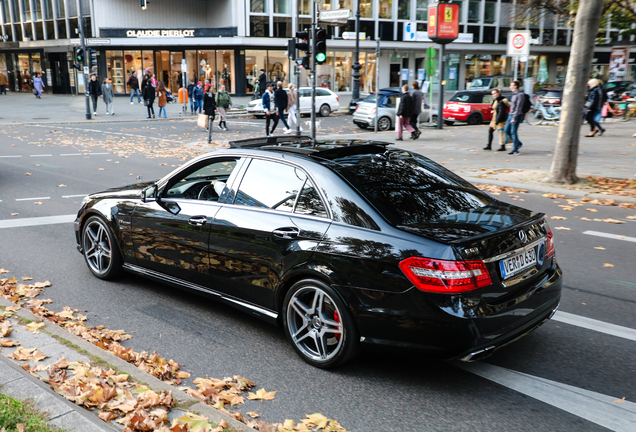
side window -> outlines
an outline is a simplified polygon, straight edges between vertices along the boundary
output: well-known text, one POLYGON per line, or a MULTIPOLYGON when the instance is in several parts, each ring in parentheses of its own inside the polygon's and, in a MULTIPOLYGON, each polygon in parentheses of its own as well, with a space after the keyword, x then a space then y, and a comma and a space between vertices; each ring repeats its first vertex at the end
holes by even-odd
POLYGON ((166 189, 162 194, 164 198, 195 199, 209 201, 217 201, 221 195, 229 178, 237 163, 237 159, 223 159, 215 158, 214 160, 201 163, 184 172, 179 176, 172 179, 168 184, 166 189))
POLYGON ((311 180, 307 178, 297 202, 294 213, 303 214, 321 217, 328 217, 326 209, 316 189, 311 180))
POLYGON ((503 82, 502 87, 505 88, 509 88, 510 84, 510 78, 503 78, 502 80, 503 82))
POLYGON ((391 107, 396 107, 396 100, 397 96, 395 95, 389 95, 385 101, 386 106, 391 107))
POLYGON ((499 79, 495 78, 491 80, 490 88, 497 88, 499 84, 499 79))
POLYGON ((265 208, 287 212, 292 212, 298 194, 306 180, 306 175, 299 169, 292 166, 275 162, 257 159, 253 159, 250 164, 239 187, 234 204, 255 207, 265 208))
POLYGON ((300 90, 300 97, 310 97, 311 95, 311 94, 310 90, 305 89, 301 89, 303 90, 300 90))
POLYGON ((493 100, 493 99, 492 95, 485 95, 484 94, 482 103, 487 104, 492 104, 493 100))
POLYGON ((317 90, 316 88, 316 96, 330 96, 331 94, 327 91, 323 89, 318 88, 317 90))

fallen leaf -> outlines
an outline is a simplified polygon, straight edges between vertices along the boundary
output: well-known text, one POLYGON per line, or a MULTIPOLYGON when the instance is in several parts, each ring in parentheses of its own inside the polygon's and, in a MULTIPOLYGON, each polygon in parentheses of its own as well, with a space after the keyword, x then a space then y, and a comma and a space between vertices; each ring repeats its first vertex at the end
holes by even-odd
POLYGON ((256 393, 250 392, 248 394, 248 399, 253 400, 273 400, 275 397, 276 391, 268 392, 266 392, 264 388, 260 388, 256 393))
POLYGON ((602 221, 607 223, 622 224, 626 223, 626 222, 610 218, 605 218, 607 219, 602 219, 602 221))
POLYGON ((310 415, 305 414, 307 418, 308 419, 302 420, 306 425, 310 426, 314 426, 320 429, 324 428, 328 425, 329 419, 323 415, 319 413, 315 413, 310 415))
POLYGON ((602 247, 594 247, 594 249, 601 250, 606 250, 606 248, 602 247))
POLYGON ((11 271, 1 268, 0 270, 0 274, 8 273, 11 271))
POLYGON ((630 216, 626 216, 627 219, 636 220, 636 215, 632 215, 630 216))
POLYGON ((248 415, 252 418, 258 418, 259 416, 260 415, 255 412, 247 412, 247 416, 248 415))
POLYGON ((19 213, 11 213, 11 216, 15 216, 19 215, 19 213))
POLYGON ((10 306, 5 308, 6 311, 10 311, 14 312, 19 310, 22 308, 19 306, 10 306))
POLYGON ((568 218, 561 216, 553 216, 551 217, 550 218, 550 219, 555 220, 565 220, 568 218))
POLYGON ((589 208, 584 209, 587 211, 594 212, 598 212, 598 210, 597 209, 589 208))
POLYGON ((33 203, 36 205, 43 205, 43 203, 39 201, 33 203))
POLYGON ((34 334, 38 334, 40 332, 36 331, 41 328, 45 327, 45 323, 31 322, 26 326, 27 330, 28 330, 34 333, 34 334))
POLYGON ((58 187, 68 187, 64 184, 58 184, 60 185, 55 185, 58 187))
POLYGON ((22 280, 25 281, 33 280, 33 278, 31 277, 22 277, 22 280))
POLYGON ((620 399, 615 400, 611 403, 620 403, 625 402, 626 398, 627 397, 623 397, 620 399))
POLYGON ((0 346, 4 347, 19 346, 20 344, 19 342, 8 339, 1 339, 0 342, 0 346))
POLYGON ((31 176, 32 174, 28 172, 26 172, 25 175, 27 176, 31 176))
POLYGON ((555 227, 556 230, 570 230, 570 228, 564 227, 555 227))
POLYGON ((104 168, 100 168, 97 170, 102 170, 100 171, 106 170, 104 168))
POLYGON ((604 263, 603 267, 614 267, 614 265, 609 263, 604 263))

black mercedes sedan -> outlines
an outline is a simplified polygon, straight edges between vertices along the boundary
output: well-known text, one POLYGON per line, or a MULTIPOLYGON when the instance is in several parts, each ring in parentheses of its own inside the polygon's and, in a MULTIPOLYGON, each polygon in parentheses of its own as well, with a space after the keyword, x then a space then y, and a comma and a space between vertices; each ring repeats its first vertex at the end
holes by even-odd
POLYGON ((523 336, 549 319, 559 306, 563 274, 556 260, 554 237, 543 214, 498 201, 455 174, 420 154, 392 147, 391 143, 355 140, 313 141, 305 137, 271 137, 232 142, 233 147, 199 156, 156 182, 142 183, 91 194, 84 201, 75 222, 76 240, 90 270, 97 278, 112 279, 127 271, 211 296, 282 327, 294 350, 307 362, 320 368, 334 367, 354 357, 364 345, 421 350, 435 356, 472 361, 487 357, 496 349, 523 336))

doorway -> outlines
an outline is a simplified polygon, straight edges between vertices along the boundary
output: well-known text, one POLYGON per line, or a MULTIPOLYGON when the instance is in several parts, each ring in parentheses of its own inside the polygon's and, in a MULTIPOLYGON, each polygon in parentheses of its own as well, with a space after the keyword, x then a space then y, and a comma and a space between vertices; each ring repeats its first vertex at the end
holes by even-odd
POLYGON ((67 57, 67 53, 49 53, 49 64, 51 65, 52 77, 52 94, 71 94, 71 88, 69 80, 69 73, 67 57))

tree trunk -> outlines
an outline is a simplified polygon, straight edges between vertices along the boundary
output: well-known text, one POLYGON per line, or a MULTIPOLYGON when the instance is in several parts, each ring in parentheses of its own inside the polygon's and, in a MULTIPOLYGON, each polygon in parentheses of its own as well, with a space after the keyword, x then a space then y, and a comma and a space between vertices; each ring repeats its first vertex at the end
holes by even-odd
POLYGON ((557 183, 567 183, 572 184, 578 181, 576 172, 580 132, 587 85, 590 75, 595 42, 600 24, 603 0, 581 0, 576 16, 573 34, 573 39, 567 71, 560 124, 555 150, 550 172, 545 181, 557 183))

